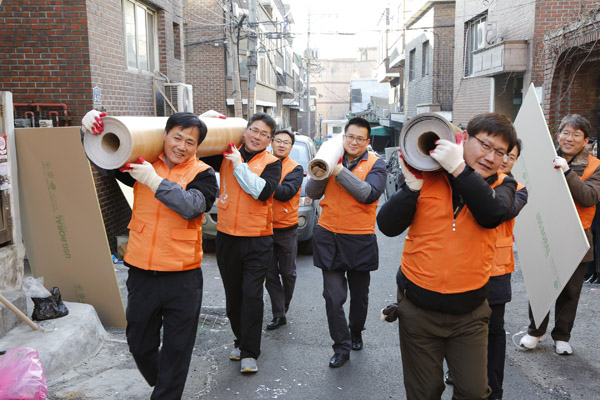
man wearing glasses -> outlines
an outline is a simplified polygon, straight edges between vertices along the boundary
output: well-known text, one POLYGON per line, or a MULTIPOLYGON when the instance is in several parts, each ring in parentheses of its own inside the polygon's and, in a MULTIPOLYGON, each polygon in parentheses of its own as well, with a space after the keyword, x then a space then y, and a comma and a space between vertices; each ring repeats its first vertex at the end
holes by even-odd
POLYGON ((329 362, 329 368, 340 368, 349 358, 350 350, 361 350, 363 346, 362 335, 367 314, 370 271, 378 269, 378 248, 375 233, 375 222, 377 205, 379 198, 383 192, 387 175, 385 162, 367 151, 371 129, 369 122, 361 118, 353 118, 346 124, 343 143, 344 155, 327 180, 308 180, 306 191, 309 197, 316 200, 325 195, 321 201, 322 213, 313 235, 314 250, 313 255, 315 266, 322 269, 323 281, 323 295, 325 299, 327 316, 330 334, 334 342, 333 347, 334 353, 329 362), (346 319, 343 307, 346 300, 349 287, 350 293, 349 323, 346 319))
POLYGON ((441 164, 442 170, 427 172, 416 171, 399 159, 406 182, 381 208, 376 220, 380 229, 387 236, 396 236, 408 229, 397 277, 399 334, 407 399, 440 398, 445 387, 443 377, 443 359, 447 362, 454 385, 454 398, 487 399, 490 393, 487 376, 488 324, 491 312, 486 298, 497 235, 496 227, 509 218, 515 198, 516 181, 512 178, 496 172, 516 143, 516 132, 510 121, 503 115, 492 113, 476 115, 469 121, 466 132, 457 135, 455 143, 440 138, 429 155, 441 164))
POLYGON ((258 371, 256 360, 260 354, 263 312, 263 286, 272 255, 273 245, 272 210, 273 194, 280 180, 281 172, 281 161, 266 150, 276 126, 275 120, 267 114, 257 113, 251 117, 243 134, 244 142, 239 149, 231 145, 229 153, 225 153, 220 169, 220 195, 217 201, 218 211, 216 246, 216 256, 226 295, 226 310, 235 338, 234 347, 229 359, 236 361, 241 360, 241 373, 254 373, 258 371))
POLYGON ((281 179, 275 190, 273 204, 273 236, 274 240, 272 260, 267 275, 265 285, 271 299, 273 318, 266 328, 271 331, 287 323, 286 316, 293 294, 296 278, 297 230, 299 218, 298 213, 301 187, 304 175, 303 167, 289 157, 295 140, 294 135, 286 130, 280 130, 275 133, 272 143, 273 155, 282 161, 281 179))
MULTIPOLYGON (((589 121, 580 115, 572 114, 563 118, 558 131, 559 156, 553 160, 554 168, 560 168, 564 174, 583 227, 590 244, 590 248, 556 300, 555 309, 555 323, 551 335, 555 342, 556 353, 560 355, 571 355, 573 351, 569 343, 571 332, 573 327, 585 273, 586 263, 593 260, 594 248, 594 241, 590 230, 600 196, 600 160, 590 154, 586 147, 590 138, 591 126, 589 121)), ((549 319, 548 313, 537 329, 535 325, 530 307, 529 309, 530 323, 528 329, 528 334, 521 339, 520 346, 526 349, 534 349, 540 341, 545 340, 549 319)))

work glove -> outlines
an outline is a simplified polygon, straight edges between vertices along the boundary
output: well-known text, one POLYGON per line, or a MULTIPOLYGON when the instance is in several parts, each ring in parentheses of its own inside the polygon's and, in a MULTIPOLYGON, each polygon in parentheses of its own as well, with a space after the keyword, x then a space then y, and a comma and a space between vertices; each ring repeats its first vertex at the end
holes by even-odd
POLYGON ((230 152, 224 152, 223 155, 227 160, 231 161, 232 164, 234 169, 241 164, 242 164, 242 159, 241 155, 239 151, 233 142, 232 141, 229 145, 230 152))
POLYGON ((100 112, 96 110, 91 110, 83 117, 82 122, 82 128, 87 132, 91 133, 95 135, 101 134, 104 128, 104 124, 101 117, 104 117, 108 114, 105 112, 100 112))
POLYGON ((343 157, 340 157, 340 158, 337 165, 334 167, 332 171, 332 175, 337 176, 341 173, 342 169, 344 168, 342 163, 343 159, 343 157))
POLYGON ((199 118, 216 118, 225 119, 228 117, 227 116, 214 110, 209 110, 199 116, 199 118))
POLYGON ((398 317, 397 313, 398 303, 392 303, 385 308, 381 310, 381 313, 380 317, 382 322, 392 322, 397 321, 398 317))
POLYGON ((570 169, 570 168, 567 162, 563 157, 558 156, 554 158, 553 163, 555 169, 556 169, 560 168, 564 174, 565 173, 570 169))
POLYGON ((430 156, 440 164, 447 172, 451 174, 464 162, 463 155, 462 135, 459 133, 456 134, 456 144, 444 139, 440 139, 435 142, 436 148, 430 152, 430 156))
POLYGON ((399 148, 398 152, 400 167, 405 179, 406 185, 413 191, 417 191, 421 190, 423 183, 423 177, 421 171, 417 170, 405 163, 401 152, 399 148))
POLYGON ((127 172, 135 179, 139 182, 149 187, 152 192, 155 193, 160 184, 164 179, 156 173, 152 164, 146 161, 140 156, 138 159, 139 164, 137 163, 133 163, 127 164, 124 168, 120 169, 127 172))

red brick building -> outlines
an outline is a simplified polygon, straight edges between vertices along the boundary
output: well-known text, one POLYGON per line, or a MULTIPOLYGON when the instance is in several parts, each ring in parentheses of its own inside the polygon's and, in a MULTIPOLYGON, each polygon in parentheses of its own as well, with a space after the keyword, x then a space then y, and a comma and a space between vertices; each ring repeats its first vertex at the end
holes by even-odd
MULTIPOLYGON (((156 0, 150 1, 126 0, 3 0, 0 7, 0 90, 12 91, 14 103, 58 103, 66 105, 67 117, 61 111, 59 125, 79 125, 84 113, 93 108, 104 108, 111 115, 155 115, 155 97, 154 82, 162 87, 167 79, 171 82, 185 82, 185 53, 183 45, 183 0, 156 0), (101 96, 94 101, 93 90, 101 96)), ((115 251, 116 243, 114 236, 125 231, 130 215, 130 210, 115 181, 102 177, 95 172, 94 177, 111 250, 115 251)), ((39 113, 35 106, 36 120, 47 118, 51 107, 41 107, 39 113)), ((15 118, 21 119, 27 107, 17 107, 15 118)))
POLYGON ((521 101, 529 85, 533 83, 541 99, 550 131, 554 132, 563 116, 570 113, 579 113, 589 119, 593 128, 592 136, 597 137, 600 89, 600 32, 597 27, 600 17, 600 2, 593 1, 549 0, 530 2, 523 2, 516 0, 499 0, 492 2, 483 2, 475 0, 457 0, 457 5, 454 65, 454 123, 465 125, 475 113, 487 111, 500 112, 514 119, 520 107, 521 101))

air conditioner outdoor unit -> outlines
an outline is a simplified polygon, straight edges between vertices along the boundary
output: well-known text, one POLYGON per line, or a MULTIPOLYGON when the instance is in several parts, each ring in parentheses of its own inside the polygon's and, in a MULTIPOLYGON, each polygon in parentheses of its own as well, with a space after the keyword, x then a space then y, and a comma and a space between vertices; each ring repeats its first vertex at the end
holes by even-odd
POLYGON ((192 85, 181 83, 165 83, 165 94, 175 109, 175 110, 165 101, 164 109, 165 111, 165 116, 169 116, 177 112, 193 112, 193 98, 192 85))

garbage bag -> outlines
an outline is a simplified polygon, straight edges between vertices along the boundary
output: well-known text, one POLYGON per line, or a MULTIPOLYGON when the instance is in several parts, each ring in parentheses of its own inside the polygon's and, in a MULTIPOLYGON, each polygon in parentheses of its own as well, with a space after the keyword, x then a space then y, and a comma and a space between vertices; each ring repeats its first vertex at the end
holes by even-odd
POLYGON ((50 291, 51 296, 43 298, 32 298, 34 305, 34 309, 32 315, 32 320, 36 321, 40 321, 62 317, 68 315, 69 311, 62 301, 59 287, 52 287, 50 291))
POLYGON ((4 355, 0 356, 0 399, 12 400, 21 399, 43 400, 47 398, 47 387, 44 369, 39 358, 38 352, 32 348, 22 347, 8 350, 4 355))

